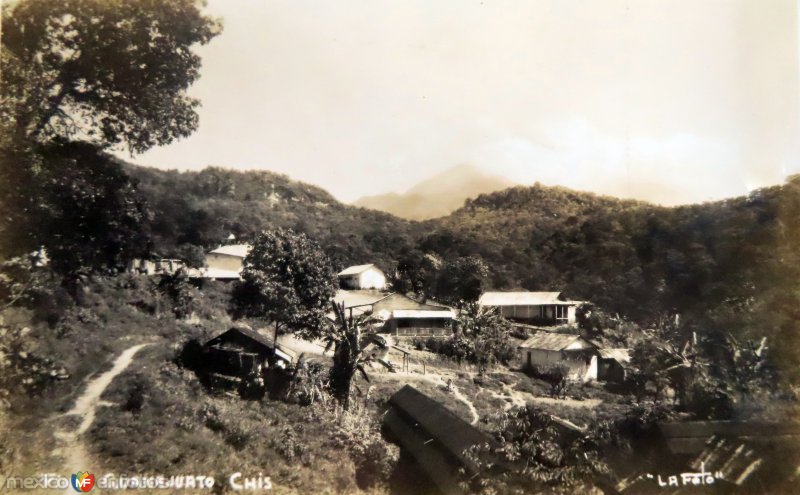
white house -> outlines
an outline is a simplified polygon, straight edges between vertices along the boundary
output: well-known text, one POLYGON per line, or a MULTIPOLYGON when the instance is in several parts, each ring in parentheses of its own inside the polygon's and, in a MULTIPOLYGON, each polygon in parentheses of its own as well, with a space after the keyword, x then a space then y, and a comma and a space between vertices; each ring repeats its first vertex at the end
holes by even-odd
POLYGON ((352 266, 345 269, 338 274, 339 283, 342 289, 350 290, 373 289, 384 290, 386 287, 386 277, 383 271, 373 264, 358 265, 352 266))
MULTIPOLYGON (((335 302, 344 306, 347 315, 357 316, 368 312, 378 321, 384 322, 378 324, 378 331, 398 336, 439 336, 444 337, 452 335, 452 324, 457 315, 452 308, 435 304, 419 302, 403 294, 395 293, 388 294, 384 292, 373 290, 339 290, 334 298, 335 302)), ((336 319, 332 312, 328 315, 331 320, 336 319)))
POLYGON ((579 301, 570 301, 563 298, 560 292, 538 292, 519 291, 515 292, 486 292, 480 297, 478 302, 480 306, 498 308, 505 318, 513 320, 547 325, 572 324, 576 323, 576 307, 583 303, 579 301))
POLYGON ((535 369, 542 370, 552 365, 561 364, 566 365, 569 369, 569 377, 574 380, 587 381, 596 380, 598 375, 598 348, 590 341, 578 335, 538 331, 517 347, 523 369, 535 369))
POLYGON ((205 260, 206 268, 202 269, 203 278, 226 280, 239 279, 243 266, 243 261, 249 252, 252 246, 248 244, 233 244, 218 247, 207 254, 205 260))

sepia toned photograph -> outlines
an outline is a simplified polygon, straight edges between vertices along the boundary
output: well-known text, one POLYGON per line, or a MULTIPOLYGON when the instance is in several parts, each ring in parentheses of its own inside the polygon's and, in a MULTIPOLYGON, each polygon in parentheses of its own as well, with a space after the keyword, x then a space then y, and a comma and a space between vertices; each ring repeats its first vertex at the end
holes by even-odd
POLYGON ((800 1, 778 0, 0 0, 0 493, 487 495, 777 495, 800 493, 800 1))

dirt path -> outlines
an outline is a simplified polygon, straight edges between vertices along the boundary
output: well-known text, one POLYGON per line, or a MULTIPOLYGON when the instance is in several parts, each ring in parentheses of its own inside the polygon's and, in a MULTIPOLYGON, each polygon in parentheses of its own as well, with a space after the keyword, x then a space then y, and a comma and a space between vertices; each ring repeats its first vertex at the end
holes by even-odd
MULTIPOLYGON (((125 370, 131 363, 136 353, 141 349, 150 344, 139 344, 127 349, 116 358, 111 369, 89 382, 84 392, 76 401, 72 409, 65 414, 65 416, 74 415, 79 417, 81 421, 77 429, 73 431, 56 431, 55 436, 63 444, 52 452, 56 455, 60 454, 64 460, 65 473, 75 473, 86 470, 92 471, 96 466, 91 465, 86 449, 80 437, 90 428, 94 420, 97 407, 109 404, 99 399, 115 377, 125 370)), ((65 493, 73 493, 71 486, 65 493)))

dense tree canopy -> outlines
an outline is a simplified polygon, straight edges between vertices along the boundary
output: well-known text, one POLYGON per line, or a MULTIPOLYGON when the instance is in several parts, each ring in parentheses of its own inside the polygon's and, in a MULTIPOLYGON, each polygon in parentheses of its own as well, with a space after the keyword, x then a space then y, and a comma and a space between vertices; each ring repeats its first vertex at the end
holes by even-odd
POLYGON ((336 290, 336 277, 327 257, 319 246, 305 235, 289 229, 276 229, 264 232, 258 236, 244 262, 241 280, 234 290, 233 303, 239 315, 264 318, 274 323, 276 327, 314 337, 321 336, 323 327, 327 324, 325 318, 336 290))
POLYGON ((219 30, 218 23, 202 14, 195 0, 69 0, 54 2, 47 0, 24 0, 4 10, 2 21, 3 104, 1 117, 14 125, 17 136, 44 143, 57 139, 89 141, 103 148, 122 143, 133 152, 141 152, 153 146, 166 144, 177 138, 189 135, 197 126, 197 100, 187 96, 186 90, 199 76, 200 58, 193 50, 195 45, 207 43, 219 30))
POLYGON ((151 248, 146 229, 149 212, 135 186, 118 163, 92 145, 81 143, 48 146, 42 153, 44 166, 38 175, 39 196, 46 206, 38 211, 38 228, 33 230, 37 244, 44 247, 53 269, 60 274, 69 276, 91 272, 111 273, 125 269, 128 261, 134 258, 147 256, 151 248))
POLYGON ((64 275, 121 268, 129 258, 146 254, 147 219, 143 200, 121 166, 105 152, 114 147, 137 153, 190 134, 197 127, 196 100, 187 96, 186 89, 199 76, 200 59, 192 49, 209 41, 219 30, 218 22, 202 14, 195 0, 70 0, 55 2, 44 0, 22 0, 3 8, 0 57, 3 69, 0 104, 0 239, 0 256, 15 256, 46 246, 54 267, 64 275))

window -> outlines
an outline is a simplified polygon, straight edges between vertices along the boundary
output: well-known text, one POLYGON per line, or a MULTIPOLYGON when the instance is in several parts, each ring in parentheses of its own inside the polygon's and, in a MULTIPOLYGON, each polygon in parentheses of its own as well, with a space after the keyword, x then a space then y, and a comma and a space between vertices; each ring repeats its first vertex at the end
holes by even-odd
POLYGON ((557 306, 556 307, 556 319, 568 319, 568 306, 559 305, 557 306))

